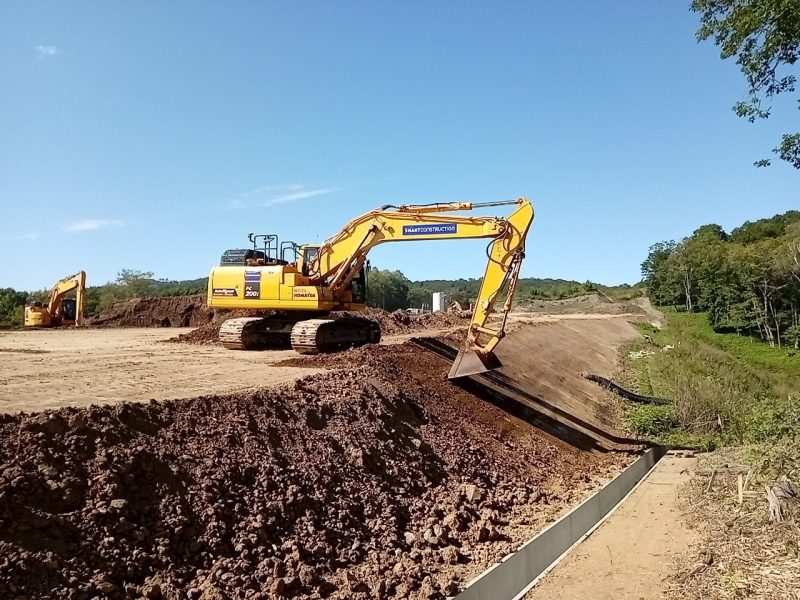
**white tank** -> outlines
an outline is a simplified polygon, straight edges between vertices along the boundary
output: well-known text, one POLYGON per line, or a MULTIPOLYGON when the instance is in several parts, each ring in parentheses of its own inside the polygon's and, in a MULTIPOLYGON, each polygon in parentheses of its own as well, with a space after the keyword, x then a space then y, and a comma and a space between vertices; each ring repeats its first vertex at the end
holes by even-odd
POLYGON ((432 295, 432 312, 437 312, 439 311, 444 312, 446 309, 446 298, 444 293, 440 292, 434 292, 432 295))

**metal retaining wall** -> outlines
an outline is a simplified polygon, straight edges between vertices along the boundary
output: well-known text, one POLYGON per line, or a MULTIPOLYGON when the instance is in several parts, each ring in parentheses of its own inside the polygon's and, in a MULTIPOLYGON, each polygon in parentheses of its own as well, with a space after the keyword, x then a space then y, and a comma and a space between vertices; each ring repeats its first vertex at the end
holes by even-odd
POLYGON ((508 556, 472 581, 465 590, 456 596, 456 600, 512 600, 525 592, 532 582, 544 572, 561 556, 600 522, 648 473, 663 456, 667 450, 662 447, 656 447, 649 450, 599 491, 523 545, 518 551, 508 556))

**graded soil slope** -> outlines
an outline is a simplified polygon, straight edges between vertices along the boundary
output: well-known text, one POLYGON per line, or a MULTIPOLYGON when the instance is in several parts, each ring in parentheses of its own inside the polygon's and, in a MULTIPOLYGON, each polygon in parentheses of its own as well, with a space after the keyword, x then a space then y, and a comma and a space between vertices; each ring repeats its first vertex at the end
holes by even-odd
MULTIPOLYGON (((458 380, 458 385, 474 390, 506 409, 526 418, 537 426, 558 438, 587 450, 604 451, 628 447, 632 442, 619 428, 621 401, 611 393, 581 376, 586 371, 611 378, 616 370, 619 345, 640 335, 627 318, 596 315, 564 315, 562 319, 550 316, 512 322, 502 343, 494 351, 502 364, 501 368, 458 380)), ((464 343, 462 335, 448 334, 437 339, 419 338, 415 340, 419 345, 453 362, 464 343)), ((298 365, 303 363, 291 360, 281 364, 298 365)))
POLYGON ((0 597, 73 598, 280 598, 444 598, 588 493, 631 458, 625 454, 588 454, 544 437, 536 429, 445 380, 439 359, 410 344, 361 348, 319 360, 347 360, 348 369, 308 377, 286 386, 251 393, 109 407, 67 408, 36 415, 0 415, 0 597))
POLYGON ((503 365, 499 372, 512 381, 540 406, 568 415, 575 426, 585 425, 585 430, 620 436, 619 417, 615 408, 620 404, 609 401, 610 395, 594 383, 582 378, 581 373, 589 371, 610 378, 616 369, 618 354, 617 349, 622 343, 640 336, 637 331, 624 317, 603 319, 565 320, 553 323, 544 323, 517 328, 498 345, 496 353, 503 365))

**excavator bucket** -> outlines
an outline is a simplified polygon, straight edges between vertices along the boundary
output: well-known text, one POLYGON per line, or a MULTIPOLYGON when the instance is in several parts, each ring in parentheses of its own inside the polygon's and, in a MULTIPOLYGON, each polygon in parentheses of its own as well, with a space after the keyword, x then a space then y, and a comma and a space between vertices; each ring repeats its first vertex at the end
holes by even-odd
POLYGON ((492 352, 487 355, 482 355, 471 349, 465 348, 459 352, 452 366, 448 375, 449 380, 472 375, 480 374, 501 367, 502 365, 498 358, 492 352))

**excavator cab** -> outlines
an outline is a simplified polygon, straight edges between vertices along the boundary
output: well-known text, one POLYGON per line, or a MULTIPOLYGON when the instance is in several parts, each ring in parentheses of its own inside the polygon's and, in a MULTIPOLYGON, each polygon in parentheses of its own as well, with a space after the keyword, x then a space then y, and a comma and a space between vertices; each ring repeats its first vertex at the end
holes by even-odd
POLYGON ((76 321, 77 311, 77 298, 66 298, 62 300, 60 311, 60 319, 62 325, 74 325, 76 321))
POLYGON ((301 273, 305 276, 309 276, 311 266, 318 254, 320 247, 316 245, 303 245, 299 250, 300 253, 298 262, 300 267, 301 273))

